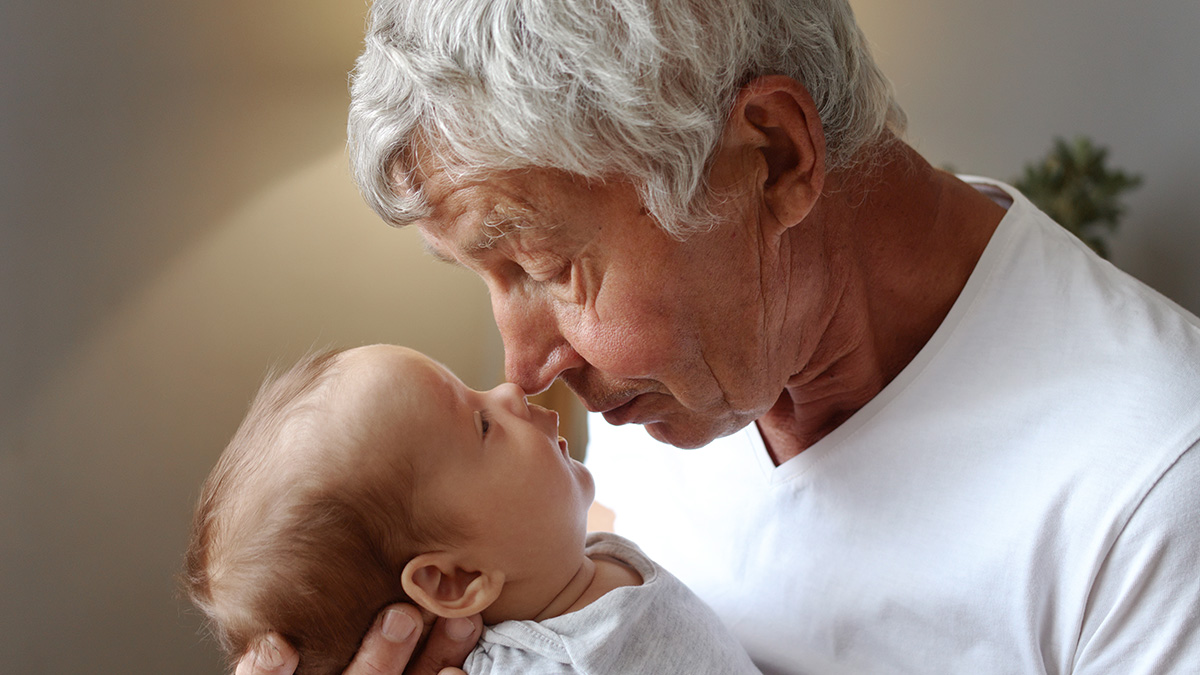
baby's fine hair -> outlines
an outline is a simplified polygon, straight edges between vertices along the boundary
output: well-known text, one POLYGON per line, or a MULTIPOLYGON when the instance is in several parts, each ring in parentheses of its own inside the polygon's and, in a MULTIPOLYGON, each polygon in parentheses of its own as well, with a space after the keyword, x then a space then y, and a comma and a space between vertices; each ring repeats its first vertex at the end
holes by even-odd
POLYGON ((337 350, 311 354, 280 375, 268 377, 254 398, 247 415, 204 484, 194 518, 182 581, 187 596, 209 619, 211 630, 233 663, 270 630, 280 633, 301 654, 297 675, 343 672, 378 612, 390 603, 407 600, 400 583, 403 566, 429 542, 439 541, 444 528, 433 519, 417 517, 412 508, 408 466, 400 465, 393 471, 358 471, 348 445, 370 443, 371 436, 330 418, 327 400, 338 395, 339 379, 345 376, 337 350))

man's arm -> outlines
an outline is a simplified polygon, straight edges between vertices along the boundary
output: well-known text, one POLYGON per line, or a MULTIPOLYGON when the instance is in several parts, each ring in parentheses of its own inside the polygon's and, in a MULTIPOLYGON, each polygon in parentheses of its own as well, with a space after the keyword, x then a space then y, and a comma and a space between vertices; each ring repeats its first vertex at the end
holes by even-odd
POLYGON ((1121 672, 1132 675, 1159 675, 1193 673, 1200 662, 1200 577, 1197 573, 1197 563, 1200 559, 1200 441, 1171 466, 1147 494, 1116 540, 1092 586, 1072 672, 1081 675, 1121 672))
MULTIPOLYGON (((383 610, 365 637, 356 656, 343 675, 457 675, 463 672, 459 668, 477 641, 482 630, 482 620, 478 615, 462 619, 440 619, 425 628, 429 630, 429 638, 412 663, 408 663, 417 649, 423 631, 416 628, 422 625, 421 613, 410 604, 396 604, 383 610)), ((240 660, 235 675, 293 675, 299 661, 298 653, 278 634, 269 634, 240 660)))

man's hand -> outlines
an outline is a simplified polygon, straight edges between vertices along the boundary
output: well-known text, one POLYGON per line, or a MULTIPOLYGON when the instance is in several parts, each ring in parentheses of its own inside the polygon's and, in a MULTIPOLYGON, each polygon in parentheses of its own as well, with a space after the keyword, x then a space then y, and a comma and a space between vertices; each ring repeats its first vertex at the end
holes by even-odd
MULTIPOLYGON (((482 621, 479 616, 463 619, 438 619, 433 625, 423 650, 409 663, 420 640, 422 620, 419 611, 411 605, 397 604, 384 609, 364 639, 355 657, 343 675, 459 675, 463 673, 459 668, 477 641, 482 629, 482 621)), ((293 675, 299 661, 298 653, 279 635, 270 633, 240 659, 235 675, 293 675)))

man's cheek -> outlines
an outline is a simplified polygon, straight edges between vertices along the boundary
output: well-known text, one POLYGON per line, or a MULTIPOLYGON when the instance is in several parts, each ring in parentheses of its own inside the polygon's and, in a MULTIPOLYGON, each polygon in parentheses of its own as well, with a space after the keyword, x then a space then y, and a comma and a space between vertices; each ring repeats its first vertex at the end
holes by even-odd
POLYGON ((655 321, 621 321, 599 326, 589 336, 591 356, 588 360, 594 366, 615 377, 632 378, 643 378, 661 375, 670 370, 682 353, 686 353, 692 341, 686 334, 676 330, 671 322, 659 320, 655 321))

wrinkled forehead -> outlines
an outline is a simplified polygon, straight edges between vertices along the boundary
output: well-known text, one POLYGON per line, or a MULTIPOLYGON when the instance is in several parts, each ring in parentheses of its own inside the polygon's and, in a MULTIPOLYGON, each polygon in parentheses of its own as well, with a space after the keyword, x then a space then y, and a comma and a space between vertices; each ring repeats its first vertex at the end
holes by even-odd
POLYGON ((433 173, 423 184, 426 209, 423 217, 416 221, 427 250, 439 260, 468 264, 480 259, 502 242, 520 239, 527 243, 543 240, 559 229, 570 216, 566 206, 575 201, 573 192, 584 189, 574 177, 557 171, 531 169, 465 177, 448 172, 433 173))
MULTIPOLYGON (((495 211, 494 220, 528 217, 544 212, 562 199, 564 195, 573 191, 587 190, 597 185, 630 181, 616 174, 597 177, 588 177, 551 167, 539 166, 516 159, 501 166, 485 166, 473 165, 435 144, 415 141, 392 161, 390 173, 396 191, 417 195, 427 209, 438 209, 443 203, 460 208, 467 204, 477 207, 485 206, 488 212, 495 211)), ((451 208, 445 213, 429 213, 429 217, 443 220, 455 210, 451 208)))
POLYGON ((432 216, 429 211, 448 196, 462 190, 492 184, 508 175, 538 169, 533 166, 514 162, 504 167, 488 167, 473 163, 459 156, 444 143, 428 139, 424 134, 418 133, 390 160, 388 171, 392 191, 397 195, 413 200, 421 205, 418 218, 432 216))

